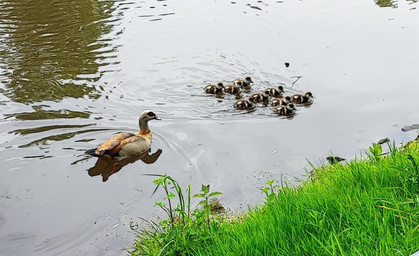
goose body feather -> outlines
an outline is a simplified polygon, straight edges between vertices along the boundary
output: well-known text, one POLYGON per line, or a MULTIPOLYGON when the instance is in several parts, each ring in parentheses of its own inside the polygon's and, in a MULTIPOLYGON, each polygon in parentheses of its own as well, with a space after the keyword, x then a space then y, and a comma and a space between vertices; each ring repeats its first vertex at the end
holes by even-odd
POLYGON ((251 110, 255 108, 255 104, 251 101, 246 99, 239 99, 241 100, 237 100, 234 104, 234 106, 236 109, 245 110, 251 110))
POLYGON ((268 88, 264 90, 264 93, 272 97, 281 97, 284 92, 283 86, 279 86, 276 88, 268 88))
POLYGON ((232 94, 239 94, 241 93, 241 89, 240 86, 233 84, 228 86, 227 85, 224 89, 224 92, 232 94))

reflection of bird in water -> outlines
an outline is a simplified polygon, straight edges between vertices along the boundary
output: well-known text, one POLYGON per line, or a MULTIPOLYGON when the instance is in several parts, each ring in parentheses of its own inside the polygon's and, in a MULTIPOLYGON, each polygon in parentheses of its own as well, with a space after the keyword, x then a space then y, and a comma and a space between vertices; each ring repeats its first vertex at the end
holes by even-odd
POLYGON ((159 157, 163 150, 159 149, 156 152, 150 155, 149 151, 145 152, 141 155, 123 159, 119 161, 114 159, 110 155, 106 155, 99 157, 95 165, 88 170, 88 174, 93 177, 101 174, 103 182, 107 181, 110 176, 115 173, 119 171, 124 166, 137 161, 140 160, 147 164, 151 164, 155 162, 159 157))
POLYGON ((156 114, 149 110, 145 110, 141 115, 139 119, 139 123, 140 131, 136 133, 122 132, 115 135, 101 145, 95 149, 89 150, 85 153, 94 156, 109 156, 116 160, 124 160, 122 159, 138 156, 149 150, 152 140, 152 134, 148 126, 148 121, 155 119, 160 121, 160 119, 156 114))

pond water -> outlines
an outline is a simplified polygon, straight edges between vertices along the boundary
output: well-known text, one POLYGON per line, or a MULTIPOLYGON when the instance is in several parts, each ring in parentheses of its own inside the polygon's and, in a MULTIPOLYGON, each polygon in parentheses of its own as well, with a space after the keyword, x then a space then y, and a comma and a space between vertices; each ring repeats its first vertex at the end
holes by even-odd
POLYGON ((416 2, 407 1, 393 2, 390 7, 371 1, 236 1, 135 1, 125 0, 103 1, 72 1, 0 0, 0 104, 2 108, 0 150, 3 167, 0 171, 0 255, 126 255, 123 249, 131 246, 136 233, 130 227, 131 222, 142 224, 139 217, 155 219, 162 214, 153 204, 163 196, 158 193, 153 196, 153 177, 143 174, 169 174, 185 187, 190 183, 196 194, 202 184, 211 184, 211 191, 222 191, 221 202, 233 212, 242 211, 263 200, 260 189, 269 178, 295 183, 297 179, 304 179, 311 163, 321 165, 326 163, 325 157, 332 154, 349 159, 359 156, 374 142, 387 137, 399 144, 417 137, 416 131, 401 132, 403 126, 418 123, 419 67, 419 15, 416 2), (253 113, 233 109, 234 96, 218 98, 203 94, 205 84, 222 81, 227 82, 245 76, 253 77, 253 91, 283 83, 287 93, 311 91, 315 97, 313 105, 298 109, 297 115, 290 119, 278 118, 269 107, 259 106, 253 113), (139 114, 146 109, 152 109, 163 120, 150 122, 154 140, 148 157, 123 166, 116 174, 98 167, 94 169, 97 159, 85 156, 83 151, 95 147, 117 131, 137 131, 139 114))

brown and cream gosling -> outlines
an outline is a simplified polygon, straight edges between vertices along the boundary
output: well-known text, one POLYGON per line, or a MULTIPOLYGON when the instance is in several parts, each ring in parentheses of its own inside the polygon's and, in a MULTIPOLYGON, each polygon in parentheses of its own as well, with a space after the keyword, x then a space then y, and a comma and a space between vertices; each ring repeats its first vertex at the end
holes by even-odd
POLYGON ((291 97, 289 96, 284 96, 286 97, 274 98, 270 101, 271 106, 273 107, 282 106, 280 105, 285 106, 287 105, 287 104, 291 102, 291 97))
POLYGON ((283 86, 279 86, 276 88, 268 88, 264 90, 265 93, 272 97, 281 97, 283 95, 284 91, 284 90, 283 86))
POLYGON ((286 106, 280 105, 282 106, 275 107, 273 110, 274 112, 281 116, 291 116, 295 115, 296 109, 294 104, 290 103, 289 102, 286 106))
POLYGON ((249 98, 249 100, 255 103, 260 103, 260 102, 264 103, 268 103, 270 98, 269 95, 268 95, 263 92, 260 92, 252 94, 249 98))
POLYGON ((293 103, 300 104, 311 104, 313 101, 313 96, 311 92, 306 92, 304 95, 300 94, 296 94, 292 96, 291 95, 291 100, 293 103))
POLYGON ((240 94, 241 92, 241 88, 240 86, 233 83, 234 84, 229 85, 224 88, 224 92, 226 93, 233 94, 240 94))
POLYGON ((224 86, 221 82, 217 84, 210 84, 204 87, 204 89, 205 93, 212 94, 223 94, 224 90, 224 86))
POLYGON ((244 110, 251 110, 255 108, 255 103, 247 99, 242 99, 238 100, 234 103, 234 107, 237 109, 244 110))
POLYGON ((247 77, 243 79, 237 79, 233 81, 233 84, 238 85, 242 88, 246 90, 250 90, 251 88, 251 83, 253 83, 252 79, 249 77, 247 77))

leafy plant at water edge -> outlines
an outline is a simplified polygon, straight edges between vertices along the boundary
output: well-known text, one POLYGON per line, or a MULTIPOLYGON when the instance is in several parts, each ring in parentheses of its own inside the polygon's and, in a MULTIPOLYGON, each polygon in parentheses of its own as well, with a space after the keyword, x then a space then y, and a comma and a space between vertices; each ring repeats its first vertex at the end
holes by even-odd
POLYGON ((185 202, 182 190, 177 181, 171 177, 167 175, 149 175, 152 176, 158 176, 158 178, 153 181, 157 186, 153 192, 153 196, 160 186, 163 188, 166 194, 162 201, 155 204, 165 211, 169 218, 170 224, 174 225, 176 218, 179 218, 181 222, 185 225, 187 220, 190 216, 190 186, 188 186, 188 195, 187 202, 188 204, 187 209, 185 202), (175 197, 175 193, 171 192, 169 186, 172 185, 175 190, 178 197, 179 202, 180 203, 173 208, 172 204, 172 199, 176 198, 175 197), (166 205, 165 200, 169 203, 166 205))
POLYGON ((278 185, 273 185, 274 181, 274 179, 270 179, 272 180, 268 180, 266 183, 267 186, 262 188, 261 191, 261 193, 265 194, 267 200, 273 199, 278 200, 277 196, 276 195, 279 191, 280 190, 280 186, 278 185))
POLYGON ((165 195, 162 201, 158 201, 155 205, 160 207, 168 216, 168 220, 163 220, 158 224, 151 221, 146 221, 152 229, 152 231, 145 230, 137 235, 140 240, 135 251, 131 252, 132 255, 153 255, 165 253, 172 254, 185 253, 188 249, 192 241, 208 239, 212 224, 210 216, 211 211, 210 198, 221 195, 221 192, 210 192, 209 185, 201 185, 201 193, 195 194, 194 197, 204 199, 199 202, 203 209, 195 209, 191 215, 191 184, 188 185, 187 190, 186 201, 179 183, 170 176, 166 175, 159 175, 149 174, 147 175, 159 177, 153 181, 157 185, 152 194, 154 195, 159 188, 163 188, 165 195), (174 205, 175 198, 179 200, 178 204, 174 205), (207 225, 202 225, 204 223, 207 225))
POLYGON ((382 146, 379 144, 375 144, 375 143, 369 148, 370 152, 369 156, 371 160, 373 160, 377 161, 381 160, 382 154, 382 146))
MULTIPOLYGON (((202 185, 201 188, 201 192, 203 193, 195 194, 194 197, 201 198, 205 198, 198 203, 203 207, 203 212, 205 215, 207 225, 209 229, 211 228, 210 225, 210 218, 211 206, 209 203, 209 199, 213 197, 221 195, 223 193, 217 192, 209 192, 209 185, 202 185)), ((197 215, 198 217, 199 213, 199 211, 197 215)))

